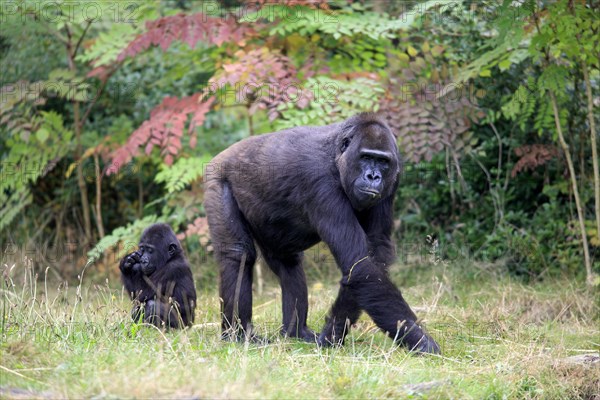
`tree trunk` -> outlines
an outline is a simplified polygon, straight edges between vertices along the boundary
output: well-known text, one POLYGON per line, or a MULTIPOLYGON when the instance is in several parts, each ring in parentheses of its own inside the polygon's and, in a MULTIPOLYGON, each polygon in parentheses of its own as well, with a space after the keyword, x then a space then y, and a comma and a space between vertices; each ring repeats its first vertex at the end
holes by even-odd
POLYGON ((589 286, 593 284, 593 276, 587 238, 585 228, 585 218, 579 194, 576 175, 568 144, 566 143, 561 126, 557 101, 555 95, 552 91, 548 91, 552 105, 557 133, 558 133, 559 141, 565 156, 569 171, 571 183, 577 211, 584 255, 584 260, 586 272, 586 280, 589 286))
POLYGON ((99 158, 97 153, 94 153, 95 174, 96 184, 96 220, 99 237, 100 241, 105 235, 102 218, 101 203, 101 193, 102 173, 100 169, 99 158))
POLYGON ((593 171, 594 179, 595 210, 596 226, 596 236, 600 239, 600 178, 598 154, 596 136, 595 120, 593 110, 593 99, 590 79, 588 69, 586 64, 582 62, 582 67, 586 89, 588 114, 588 121, 590 128, 590 133, 592 152, 593 171))
POLYGON ((79 102, 75 101, 74 104, 74 123, 77 146, 76 159, 77 157, 77 165, 76 172, 82 207, 82 211, 84 222, 84 227, 86 242, 86 244, 90 243, 92 237, 91 230, 91 226, 90 207, 87 192, 87 188, 83 174, 83 163, 81 159, 81 124, 79 108, 79 102))
MULTIPOLYGON (((84 221, 85 241, 84 247, 90 243, 92 237, 91 232, 91 225, 90 208, 85 180, 83 174, 83 164, 81 158, 82 153, 81 132, 83 126, 83 122, 81 118, 80 107, 80 102, 73 98, 73 123, 76 141, 76 150, 75 157, 77 164, 76 173, 82 208, 82 212, 84 221)), ((66 48, 68 65, 70 71, 77 72, 75 60, 76 53, 83 36, 87 31, 87 27, 74 49, 73 46, 73 37, 70 30, 67 25, 67 37, 66 48)))

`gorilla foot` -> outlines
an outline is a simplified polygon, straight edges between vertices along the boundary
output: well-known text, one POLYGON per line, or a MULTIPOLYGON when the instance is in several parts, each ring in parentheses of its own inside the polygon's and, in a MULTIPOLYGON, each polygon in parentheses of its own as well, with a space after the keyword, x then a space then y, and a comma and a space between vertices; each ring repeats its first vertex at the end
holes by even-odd
POLYGON ((307 327, 305 327, 298 331, 289 332, 282 328, 281 334, 285 337, 297 338, 309 343, 313 343, 317 341, 318 333, 316 333, 307 327))
POLYGON ((322 332, 318 337, 316 341, 317 341, 317 345, 320 347, 339 347, 343 346, 344 342, 344 337, 340 337, 322 332))
POLYGON ((411 352, 415 352, 418 355, 435 354, 439 355, 441 352, 439 345, 430 337, 424 335, 417 343, 417 344, 411 347, 409 346, 411 352))

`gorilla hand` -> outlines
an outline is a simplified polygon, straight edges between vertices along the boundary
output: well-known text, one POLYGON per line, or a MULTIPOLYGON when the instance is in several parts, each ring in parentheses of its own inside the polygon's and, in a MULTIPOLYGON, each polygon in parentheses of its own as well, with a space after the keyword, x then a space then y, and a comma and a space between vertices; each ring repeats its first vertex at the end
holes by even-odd
POLYGON ((141 258, 141 254, 138 250, 126 256, 122 264, 122 269, 125 271, 129 271, 133 270, 133 272, 140 270, 141 266, 140 262, 141 258))

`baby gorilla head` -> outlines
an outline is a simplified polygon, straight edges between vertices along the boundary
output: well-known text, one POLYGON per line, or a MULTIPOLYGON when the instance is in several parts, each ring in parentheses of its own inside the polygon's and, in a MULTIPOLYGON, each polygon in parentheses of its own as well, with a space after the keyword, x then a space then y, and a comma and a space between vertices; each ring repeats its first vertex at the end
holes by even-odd
POLYGON ((165 224, 155 224, 145 230, 139 242, 139 249, 135 254, 139 254, 139 262, 141 266, 141 270, 144 275, 148 276, 154 273, 157 269, 162 267, 171 259, 181 251, 178 240, 172 230, 163 226, 165 224))

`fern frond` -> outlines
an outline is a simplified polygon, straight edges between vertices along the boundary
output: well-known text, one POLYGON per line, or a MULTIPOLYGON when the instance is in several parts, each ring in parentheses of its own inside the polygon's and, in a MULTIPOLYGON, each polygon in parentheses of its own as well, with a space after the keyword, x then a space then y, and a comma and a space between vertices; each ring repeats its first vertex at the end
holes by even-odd
POLYGON ((212 157, 213 156, 207 154, 200 157, 180 158, 171 167, 162 166, 160 170, 155 177, 155 181, 158 183, 164 183, 166 188, 169 193, 180 191, 194 181, 203 176, 204 172, 204 167, 208 164, 212 157))
POLYGON ((87 263, 90 264, 99 259, 106 250, 119 244, 120 243, 126 243, 118 257, 124 256, 126 251, 131 251, 132 247, 137 247, 138 239, 141 233, 144 229, 157 221, 158 217, 155 215, 150 215, 140 219, 139 219, 123 227, 116 228, 111 234, 106 236, 91 250, 87 253, 88 259, 87 263))

